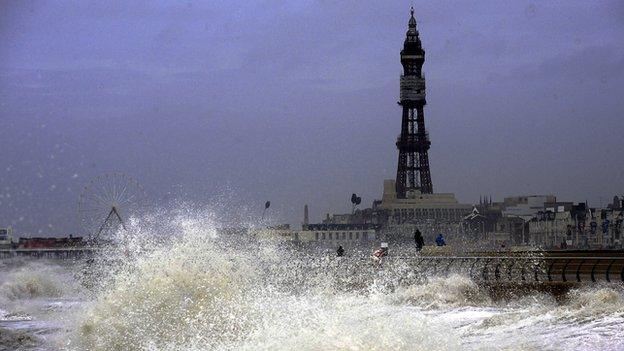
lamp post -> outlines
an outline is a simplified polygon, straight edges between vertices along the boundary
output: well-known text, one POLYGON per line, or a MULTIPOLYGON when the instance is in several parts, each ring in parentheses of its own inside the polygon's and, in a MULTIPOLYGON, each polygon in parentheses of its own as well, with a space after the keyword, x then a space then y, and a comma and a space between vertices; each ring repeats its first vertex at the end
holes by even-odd
POLYGON ((262 220, 264 220, 265 214, 269 207, 270 207, 271 203, 270 201, 266 201, 264 209, 262 215, 262 220))
POLYGON ((361 197, 357 196, 354 192, 351 197, 352 209, 352 214, 354 214, 355 210, 355 209, 361 202, 361 197))

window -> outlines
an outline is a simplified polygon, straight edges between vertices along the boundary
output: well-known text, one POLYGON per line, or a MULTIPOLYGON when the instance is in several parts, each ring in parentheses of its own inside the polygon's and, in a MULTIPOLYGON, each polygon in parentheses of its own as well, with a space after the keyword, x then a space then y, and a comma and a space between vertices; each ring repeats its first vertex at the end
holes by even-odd
POLYGON ((369 233, 365 232, 363 234, 363 240, 368 240, 368 234, 369 233))
POLYGON ((319 239, 319 233, 317 232, 315 234, 317 242, 319 239))
POLYGON ((326 233, 322 233, 322 240, 325 240, 326 238, 326 233))
POLYGON ((333 234, 331 233, 329 233, 329 240, 332 240, 333 238, 333 234))
POLYGON ((359 232, 356 232, 356 240, 359 240, 359 232))
POLYGON ((349 234, 349 240, 352 240, 353 238, 353 234, 351 231, 349 234))

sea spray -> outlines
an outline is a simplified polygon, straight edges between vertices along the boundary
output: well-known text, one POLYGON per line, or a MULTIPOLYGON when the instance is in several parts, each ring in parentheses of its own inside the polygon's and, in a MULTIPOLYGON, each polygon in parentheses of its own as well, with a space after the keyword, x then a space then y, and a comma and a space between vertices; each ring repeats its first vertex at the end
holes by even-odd
MULTIPOLYGON (((369 261, 341 259, 325 255, 311 255, 288 246, 255 242, 246 238, 218 238, 214 225, 203 219, 175 219, 178 224, 168 242, 159 240, 156 244, 144 239, 130 239, 133 243, 141 240, 143 245, 119 245, 111 255, 121 261, 89 306, 76 317, 77 329, 67 347, 76 350, 138 350, 283 349, 414 350, 459 349, 459 340, 444 326, 427 319, 420 311, 390 304, 382 299, 371 299, 370 286, 378 286, 380 277, 389 277, 392 273, 382 274, 369 261)), ((152 235, 148 229, 140 228, 139 235, 152 235)), ((110 255, 101 263, 111 264, 110 255)))
POLYGON ((570 291, 568 295, 568 301, 557 308, 555 312, 558 317, 569 318, 577 318, 587 320, 592 320, 598 317, 610 316, 619 317, 624 317, 624 291, 621 286, 613 286, 599 285, 597 286, 580 288, 570 291))
POLYGON ((17 351, 36 350, 36 346, 40 346, 41 342, 39 338, 31 334, 26 331, 20 330, 12 330, 0 327, 0 351, 17 351))
POLYGON ((2 269, 0 273, 0 350, 43 350, 45 335, 60 327, 59 322, 72 303, 83 296, 85 291, 76 274, 78 264, 70 261, 35 260, 24 258, 13 258, 2 261, 2 269))
POLYGON ((189 231, 169 244, 131 258, 132 262, 125 262, 124 269, 115 273, 114 282, 93 303, 82 317, 80 323, 78 347, 93 350, 115 349, 124 350, 135 350, 150 349, 157 345, 183 345, 200 343, 208 347, 216 347, 226 341, 238 339, 250 326, 248 313, 245 306, 245 296, 257 287, 252 283, 257 280, 257 273, 252 262, 243 254, 217 246, 201 232, 189 231))
POLYGON ((232 345, 231 349, 255 350, 455 350, 460 349, 459 338, 451 331, 449 326, 432 320, 415 309, 408 309, 388 304, 380 299, 372 299, 366 295, 342 292, 329 296, 310 294, 291 296, 276 296, 263 308, 271 308, 266 317, 261 320, 261 325, 239 344, 232 345))
POLYGON ((591 345, 593 349, 619 350, 624 348, 624 344, 619 331, 624 319, 623 287, 617 285, 605 286, 596 285, 571 290, 565 301, 558 301, 548 294, 536 292, 510 301, 493 301, 498 306, 495 314, 466 328, 464 333, 474 345, 481 345, 484 340, 489 340, 502 347, 520 349, 524 348, 533 349, 571 350, 586 349, 591 345), (532 335, 531 339, 518 332, 532 335))
POLYGON ((11 300, 28 299, 43 297, 60 297, 67 293, 73 293, 77 289, 69 282, 68 273, 57 265, 49 262, 25 262, 20 267, 13 270, 2 279, 3 281, 0 285, 0 297, 11 300))
POLYGON ((455 274, 448 277, 432 277, 421 283, 404 286, 387 296, 393 303, 402 305, 406 303, 428 309, 435 309, 459 307, 470 306, 483 306, 493 303, 486 292, 481 289, 471 280, 464 276, 455 274))

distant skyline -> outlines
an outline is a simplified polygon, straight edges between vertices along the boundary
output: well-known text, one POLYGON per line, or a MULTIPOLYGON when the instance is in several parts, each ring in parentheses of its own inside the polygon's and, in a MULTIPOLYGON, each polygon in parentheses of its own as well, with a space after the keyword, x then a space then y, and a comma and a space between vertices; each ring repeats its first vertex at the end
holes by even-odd
MULTIPOLYGON (((123 172, 138 180, 157 206, 171 208, 181 201, 233 212, 237 218, 260 218, 265 200, 271 200, 271 223, 302 223, 304 203, 309 205, 311 222, 319 221, 327 213, 349 213, 351 193, 359 194, 364 208, 381 197, 383 180, 395 177, 398 152, 394 144, 400 131, 401 111, 397 103, 401 68, 399 56, 407 27, 411 2, 344 1, 172 2, 65 2, 5 1, 0 4, 0 141, 0 227, 13 226, 15 235, 51 235, 80 234, 76 204, 82 188, 92 177, 109 172, 123 172)), ((491 195, 494 200, 522 194, 553 194, 563 201, 587 201, 594 206, 608 204, 614 195, 624 194, 624 98, 624 4, 620 1, 516 1, 512 3, 488 0, 473 2, 412 2, 426 55, 427 101, 425 116, 432 144, 429 154, 434 191, 455 193, 462 203, 478 203, 480 195, 491 195)))

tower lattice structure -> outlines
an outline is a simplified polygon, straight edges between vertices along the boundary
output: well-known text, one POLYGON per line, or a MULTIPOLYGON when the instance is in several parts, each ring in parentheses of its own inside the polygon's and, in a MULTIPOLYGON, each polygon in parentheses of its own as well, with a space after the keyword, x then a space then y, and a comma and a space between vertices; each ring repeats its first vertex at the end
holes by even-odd
POLYGON ((401 53, 401 63, 403 67, 403 73, 400 78, 400 99, 399 103, 402 107, 402 118, 401 133, 396 143, 399 153, 396 181, 397 198, 406 198, 418 193, 431 194, 433 190, 429 165, 428 153, 431 143, 425 127, 424 112, 424 106, 426 105, 425 80, 422 69, 425 59, 425 52, 422 47, 418 32, 413 8, 412 7, 403 49, 401 53))

